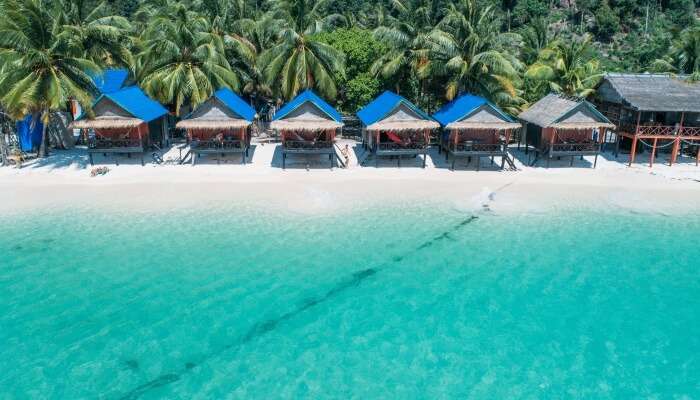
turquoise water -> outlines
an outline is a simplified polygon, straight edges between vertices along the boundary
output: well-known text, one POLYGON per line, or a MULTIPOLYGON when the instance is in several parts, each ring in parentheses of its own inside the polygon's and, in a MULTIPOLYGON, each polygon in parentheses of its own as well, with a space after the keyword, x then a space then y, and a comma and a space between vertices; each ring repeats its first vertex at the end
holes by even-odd
POLYGON ((590 212, 520 215, 470 214, 436 205, 363 208, 337 216, 261 214, 256 208, 183 210, 155 213, 108 213, 73 209, 60 212, 0 217, 3 233, 0 237, 0 399, 92 399, 449 398, 700 399, 700 217, 590 212))

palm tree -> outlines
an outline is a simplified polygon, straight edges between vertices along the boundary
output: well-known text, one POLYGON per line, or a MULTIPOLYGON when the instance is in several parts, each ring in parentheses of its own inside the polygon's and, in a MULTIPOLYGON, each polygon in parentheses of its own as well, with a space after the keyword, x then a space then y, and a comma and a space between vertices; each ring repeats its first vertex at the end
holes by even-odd
POLYGON ((240 84, 238 75, 231 67, 226 57, 223 41, 221 37, 211 32, 209 21, 195 12, 188 10, 183 4, 177 3, 168 8, 156 13, 155 17, 149 24, 143 35, 143 50, 138 56, 140 67, 138 77, 145 91, 150 95, 162 102, 174 105, 176 115, 180 115, 182 104, 189 104, 194 108, 210 97, 215 90, 221 87, 227 87, 235 90, 239 89, 240 84))
POLYGON ((530 65, 536 62, 541 51, 550 46, 551 42, 555 39, 550 33, 547 21, 543 18, 537 18, 524 28, 520 33, 523 41, 522 60, 526 65, 530 65))
POLYGON ((500 33, 494 11, 490 6, 478 10, 475 0, 461 0, 460 2, 451 4, 445 17, 434 31, 427 36, 432 55, 428 68, 438 74, 446 76, 448 80, 445 96, 450 99, 465 91, 481 95, 512 111, 516 110, 521 101, 517 88, 519 79, 518 71, 523 68, 517 57, 519 35, 500 33))
POLYGON ((529 67, 525 74, 526 78, 543 85, 550 90, 555 92, 573 96, 586 97, 592 93, 602 74, 599 70, 599 63, 593 56, 590 44, 591 38, 587 35, 579 40, 570 40, 566 41, 556 40, 547 48, 541 51, 537 61, 529 67))
POLYGON ((271 48, 263 52, 259 58, 259 65, 267 84, 274 88, 284 99, 289 99, 305 88, 315 88, 326 98, 335 99, 337 95, 336 78, 344 76, 344 54, 330 46, 315 39, 313 34, 325 30, 341 17, 333 14, 323 17, 321 13, 325 6, 326 1, 298 0, 280 0, 273 3, 275 18, 282 19, 287 22, 277 33, 277 43, 271 48))
POLYGON ((692 27, 683 31, 674 42, 666 58, 656 60, 652 63, 651 70, 657 72, 667 72, 687 74, 691 75, 691 79, 695 81, 700 80, 700 27, 692 27))
POLYGON ((89 73, 99 73, 99 67, 85 56, 85 51, 78 44, 67 39, 63 25, 59 24, 55 15, 44 8, 39 0, 5 0, 0 5, 4 11, 0 16, 0 62, 2 66, 0 76, 0 102, 11 116, 18 119, 30 114, 38 115, 43 123, 42 143, 39 156, 48 156, 48 146, 47 127, 51 112, 64 108, 69 99, 75 99, 88 107, 91 102, 90 92, 95 89, 89 73))
POLYGON ((114 65, 130 67, 133 63, 130 48, 131 44, 129 34, 132 26, 126 18, 112 14, 106 2, 101 2, 95 7, 90 8, 93 4, 84 0, 62 0, 55 3, 53 13, 58 16, 58 22, 64 26, 64 34, 67 40, 72 41, 85 50, 85 57, 90 59, 102 65, 114 65))
POLYGON ((407 81, 414 74, 422 80, 424 89, 425 79, 430 75, 430 71, 426 68, 429 61, 428 34, 438 22, 441 10, 439 0, 394 0, 392 4, 396 16, 390 14, 384 17, 383 24, 374 30, 374 35, 377 40, 387 45, 389 51, 377 59, 371 68, 371 73, 394 81, 396 93, 400 92, 401 83, 407 81))

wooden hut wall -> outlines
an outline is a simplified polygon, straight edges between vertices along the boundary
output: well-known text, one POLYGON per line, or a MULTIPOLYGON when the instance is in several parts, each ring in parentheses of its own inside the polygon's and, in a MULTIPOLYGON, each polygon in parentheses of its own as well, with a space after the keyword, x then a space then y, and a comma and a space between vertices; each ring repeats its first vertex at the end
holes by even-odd
POLYGON ((190 140, 196 139, 197 140, 210 140, 217 136, 217 135, 222 134, 226 138, 233 138, 237 140, 243 140, 246 132, 246 128, 228 128, 224 129, 188 129, 187 132, 190 140))

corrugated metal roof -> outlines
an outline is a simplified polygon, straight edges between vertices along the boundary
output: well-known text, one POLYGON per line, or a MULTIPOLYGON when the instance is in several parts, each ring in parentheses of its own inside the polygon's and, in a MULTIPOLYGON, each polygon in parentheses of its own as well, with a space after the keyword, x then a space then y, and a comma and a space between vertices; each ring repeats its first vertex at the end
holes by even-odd
POLYGON ((154 120, 168 113, 168 111, 159 103, 149 98, 138 86, 131 86, 112 93, 107 93, 100 96, 95 102, 96 105, 102 98, 106 98, 112 101, 134 117, 147 122, 154 120))
POLYGON ((215 92, 214 96, 227 106, 232 111, 239 115, 244 119, 250 121, 255 120, 256 110, 247 103, 239 96, 231 90, 227 88, 222 88, 215 92))
POLYGON ((277 111, 273 119, 274 120, 280 120, 304 104, 308 102, 314 105, 335 121, 342 124, 342 115, 330 105, 311 90, 307 89, 294 98, 277 111))
POLYGON ((518 116, 521 120, 543 127, 547 127, 558 123, 562 123, 566 122, 567 118, 576 115, 577 109, 586 109, 596 121, 603 123, 610 124, 610 121, 603 115, 590 103, 584 100, 576 100, 552 93, 539 100, 518 116))
POLYGON ((366 127, 382 120, 397 107, 402 104, 404 105, 423 118, 427 120, 433 120, 433 118, 403 97, 390 91, 386 91, 379 96, 356 113, 358 117, 366 127))
POLYGON ((94 83, 99 92, 102 94, 115 92, 121 89, 128 77, 128 70, 124 69, 106 69, 100 74, 92 77, 94 83))
POLYGON ((700 112, 700 83, 690 83, 687 76, 673 76, 666 74, 623 74, 607 73, 602 82, 607 81, 626 103, 637 110, 646 111, 689 112, 700 112))
POLYGON ((514 122, 512 118, 505 113, 496 106, 484 98, 470 94, 464 94, 446 104, 435 113, 433 114, 433 118, 439 122, 443 127, 454 122, 459 121, 468 116, 484 105, 488 105, 507 122, 514 122))

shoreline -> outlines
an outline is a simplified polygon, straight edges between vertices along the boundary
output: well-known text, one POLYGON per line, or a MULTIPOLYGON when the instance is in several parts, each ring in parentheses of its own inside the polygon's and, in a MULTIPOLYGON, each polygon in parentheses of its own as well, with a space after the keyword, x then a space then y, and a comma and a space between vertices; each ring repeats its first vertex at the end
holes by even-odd
POLYGON ((492 169, 451 171, 434 164, 439 156, 436 151, 430 156, 428 168, 422 169, 409 165, 402 168, 392 167, 390 163, 380 167, 351 165, 349 169, 305 168, 298 165, 284 171, 274 166, 275 144, 257 147, 252 163, 246 165, 206 163, 195 165, 170 165, 98 164, 94 167, 106 166, 111 170, 104 176, 90 177, 90 168, 80 150, 57 151, 47 160, 35 160, 21 169, 0 168, 0 190, 4 195, 4 210, 24 212, 47 207, 90 205, 106 208, 137 205, 140 209, 161 210, 203 206, 245 204, 264 209, 284 209, 301 213, 341 212, 362 204, 367 205, 416 202, 445 203, 464 210, 477 210, 485 206, 496 212, 533 212, 557 209, 619 208, 643 212, 683 213, 700 211, 700 168, 691 165, 657 166, 653 169, 638 165, 630 167, 620 162, 600 156, 598 168, 568 167, 543 168, 526 166, 516 158, 518 171, 492 169))

